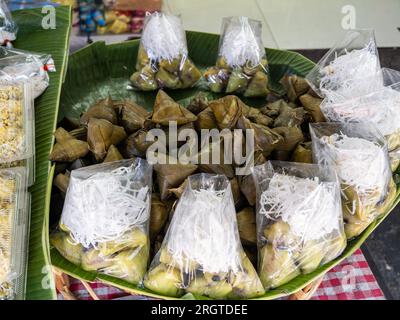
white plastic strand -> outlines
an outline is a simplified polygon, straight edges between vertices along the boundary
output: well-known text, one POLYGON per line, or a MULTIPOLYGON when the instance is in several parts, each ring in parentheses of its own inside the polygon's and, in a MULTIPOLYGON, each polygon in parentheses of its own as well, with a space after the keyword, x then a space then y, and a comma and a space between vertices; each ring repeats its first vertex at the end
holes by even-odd
POLYGON ((335 197, 335 188, 338 186, 332 182, 321 182, 318 177, 312 178, 300 178, 284 174, 275 173, 272 177, 269 183, 268 189, 263 192, 260 197, 260 214, 264 215, 269 219, 274 220, 281 219, 289 225, 292 232, 301 239, 301 243, 313 240, 323 239, 328 236, 331 232, 340 230, 339 219, 340 210, 337 205, 335 197))
POLYGON ((241 260, 239 248, 239 239, 237 233, 237 226, 235 218, 235 210, 231 196, 224 196, 226 192, 230 192, 229 188, 225 191, 216 191, 203 189, 197 190, 192 190, 182 197, 175 211, 176 218, 170 226, 166 248, 172 256, 172 260, 185 272, 189 272, 190 267, 187 261, 192 261, 196 262, 200 265, 204 272, 216 273, 220 272, 239 271, 241 264, 241 260))
POLYGON ((247 17, 232 17, 229 21, 224 34, 219 54, 225 58, 229 66, 234 67, 240 67, 248 63, 252 66, 257 66, 265 54, 260 38, 256 35, 256 31, 254 30, 247 17))
POLYGON ((88 178, 83 180, 76 178, 72 175, 63 211, 61 223, 65 225, 70 231, 71 237, 77 242, 88 248, 92 246, 96 247, 98 243, 119 239, 134 226, 144 224, 149 218, 149 213, 150 203, 149 188, 145 186, 138 188, 134 187, 132 183, 132 179, 135 175, 135 168, 132 164, 130 167, 121 167, 107 173, 103 172, 99 172, 88 178))
POLYGON ((187 56, 188 51, 187 49, 185 33, 183 29, 181 21, 179 17, 156 12, 149 16, 144 28, 141 40, 143 46, 149 57, 153 61, 158 61, 164 59, 170 61, 181 56, 187 56))

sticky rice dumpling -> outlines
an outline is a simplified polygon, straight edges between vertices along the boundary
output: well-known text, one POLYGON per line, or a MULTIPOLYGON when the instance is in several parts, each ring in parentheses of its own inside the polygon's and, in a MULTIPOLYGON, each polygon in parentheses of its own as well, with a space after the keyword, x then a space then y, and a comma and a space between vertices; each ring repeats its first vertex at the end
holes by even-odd
POLYGON ((64 258, 88 271, 103 273, 129 282, 133 284, 139 284, 143 278, 148 262, 150 244, 148 230, 149 226, 151 202, 152 172, 151 166, 144 160, 138 158, 136 159, 110 162, 86 167, 72 171, 59 226, 61 230, 51 234, 50 242, 64 258))
POLYGON ((263 165, 255 167, 253 173, 257 190, 257 237, 259 252, 258 274, 266 290, 278 287, 290 281, 300 274, 307 274, 315 270, 321 265, 334 259, 343 251, 346 245, 346 238, 344 233, 340 200, 340 192, 339 183, 333 170, 315 165, 276 161, 270 161, 263 165))
POLYGON ((349 238, 359 235, 369 224, 382 214, 378 209, 381 204, 385 209, 393 199, 390 195, 392 194, 393 186, 386 141, 376 127, 372 124, 367 123, 363 124, 353 123, 348 124, 330 123, 310 125, 313 148, 313 157, 319 164, 333 166, 337 172, 341 184, 342 204, 346 233, 349 238))
POLYGON ((228 179, 220 175, 198 174, 189 177, 187 186, 176 207, 175 212, 160 250, 156 255, 144 280, 145 287, 158 293, 179 297, 185 293, 217 299, 233 299, 257 297, 264 292, 262 285, 254 268, 244 252, 240 242, 232 194, 228 179))

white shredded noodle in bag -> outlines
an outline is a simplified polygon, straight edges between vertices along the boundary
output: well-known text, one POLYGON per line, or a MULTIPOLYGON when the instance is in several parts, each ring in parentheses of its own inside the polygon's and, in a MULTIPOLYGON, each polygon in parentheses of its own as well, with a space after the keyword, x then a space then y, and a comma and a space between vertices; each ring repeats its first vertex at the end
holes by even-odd
POLYGON ((370 43, 361 49, 349 51, 345 50, 346 54, 337 57, 327 66, 321 70, 321 75, 319 87, 325 97, 332 101, 337 101, 338 97, 345 98, 349 98, 369 93, 371 89, 376 89, 376 86, 383 86, 383 81, 382 76, 379 72, 379 60, 373 49, 376 45, 371 39, 370 43))
POLYGON ((169 237, 167 241, 167 248, 171 255, 174 262, 188 273, 189 269, 187 259, 197 262, 202 268, 204 272, 214 273, 231 271, 235 272, 241 269, 240 256, 238 245, 237 228, 235 217, 235 209, 231 197, 224 197, 228 189, 224 191, 217 191, 202 189, 198 190, 191 190, 186 197, 182 197, 173 216, 177 217, 170 226, 169 237))
POLYGON ((321 182, 318 177, 312 178, 301 178, 284 174, 275 173, 272 177, 269 183, 268 189, 263 192, 260 197, 260 214, 264 215, 269 219, 274 220, 281 219, 289 225, 292 232, 306 242, 306 241, 322 239, 327 236, 332 232, 339 229, 339 218, 340 210, 336 204, 335 193, 336 184, 329 182, 321 182))
MULTIPOLYGON (((327 153, 326 158, 334 160, 334 164, 339 178, 341 182, 353 187, 359 195, 369 195, 377 192, 378 197, 384 194, 387 183, 385 178, 388 165, 386 156, 383 148, 370 141, 356 137, 349 137, 344 134, 334 134, 330 136, 323 136, 321 140, 327 148, 325 149, 327 153)), ((377 200, 367 196, 373 202, 377 200)))
POLYGON ((151 60, 156 61, 163 59, 169 60, 170 61, 181 56, 187 56, 188 51, 187 49, 185 33, 182 26, 180 18, 176 16, 156 12, 149 17, 142 34, 141 42, 148 55, 151 60))
POLYGON ((61 221, 70 231, 71 237, 77 242, 87 248, 91 246, 96 247, 98 243, 112 240, 116 240, 121 237, 135 225, 141 225, 149 219, 150 200, 148 187, 135 188, 132 183, 132 179, 135 174, 135 168, 132 164, 130 167, 121 167, 109 172, 100 172, 95 174, 89 178, 82 180, 76 178, 72 175, 65 202, 61 221))
POLYGON ((325 99, 321 104, 321 109, 327 119, 333 122, 369 122, 374 123, 384 136, 389 135, 394 133, 400 129, 400 92, 389 87, 387 87, 380 90, 364 96, 349 100, 343 103, 331 103, 325 99))
POLYGON ((258 38, 249 22, 248 17, 239 17, 237 18, 232 18, 226 28, 220 50, 220 55, 225 58, 229 66, 235 67, 242 66, 249 62, 253 66, 257 66, 265 54, 265 52, 261 44, 261 39, 258 38))

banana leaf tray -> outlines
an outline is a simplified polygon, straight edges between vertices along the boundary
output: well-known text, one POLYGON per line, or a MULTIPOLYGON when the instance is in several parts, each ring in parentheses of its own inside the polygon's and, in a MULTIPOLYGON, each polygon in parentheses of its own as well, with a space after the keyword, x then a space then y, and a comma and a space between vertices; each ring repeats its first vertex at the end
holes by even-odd
POLYGON ((47 190, 48 180, 51 164, 48 160, 48 156, 54 142, 52 134, 55 129, 62 84, 66 71, 72 15, 71 6, 60 6, 51 11, 42 11, 43 8, 18 10, 12 12, 13 19, 19 27, 17 38, 13 43, 14 48, 51 54, 55 62, 56 72, 49 73, 50 81, 49 86, 43 94, 35 100, 36 179, 35 183, 29 190, 31 194, 31 211, 29 253, 27 279, 26 298, 30 300, 39 299, 52 299, 56 297, 53 287, 47 235, 47 229, 44 224, 45 216, 48 211, 47 190), (55 22, 54 28, 47 28, 48 22, 55 22))
MULTIPOLYGON (((70 56, 66 77, 62 90, 58 120, 66 116, 73 118, 79 118, 80 114, 96 101, 109 95, 114 99, 130 99, 151 110, 155 97, 155 93, 136 92, 127 90, 128 80, 134 69, 139 43, 139 39, 116 44, 106 45, 102 42, 96 42, 76 52, 70 56)), ((390 210, 381 218, 372 223, 360 236, 349 242, 344 252, 336 259, 307 275, 301 275, 284 285, 268 292, 258 299, 270 300, 296 293, 318 281, 329 270, 354 253, 386 217, 400 200, 400 183, 395 202, 390 210)), ((284 74, 289 73, 305 76, 314 65, 310 60, 297 53, 283 50, 265 49, 269 61, 272 91, 280 93, 283 89, 278 82, 284 74)), ((51 263, 59 271, 85 282, 98 280, 134 294, 143 295, 156 298, 168 298, 138 287, 121 280, 105 275, 85 271, 64 259, 55 248, 50 250, 51 263)), ((194 32, 187 32, 187 38, 190 57, 201 69, 214 64, 217 56, 219 35, 194 32)), ((175 99, 185 105, 197 92, 197 88, 177 91, 167 92, 175 99)), ((46 200, 47 204, 45 215, 46 227, 49 227, 50 215, 49 217, 50 200, 54 170, 53 165, 48 179, 46 200)), ((265 104, 265 100, 245 100, 249 105, 258 106, 265 104)), ((183 299, 203 299, 190 294, 183 297, 183 299)), ((44 238, 48 241, 48 233, 44 238)))

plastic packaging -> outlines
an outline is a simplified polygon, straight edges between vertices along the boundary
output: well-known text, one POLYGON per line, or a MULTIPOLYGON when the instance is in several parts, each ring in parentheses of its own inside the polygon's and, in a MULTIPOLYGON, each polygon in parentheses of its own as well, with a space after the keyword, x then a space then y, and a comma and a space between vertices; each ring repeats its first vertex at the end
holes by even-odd
POLYGON ((42 94, 49 85, 49 77, 48 72, 56 72, 54 62, 51 55, 26 51, 11 48, 11 49, 0 47, 0 83, 6 84, 9 83, 13 83, 22 81, 24 82, 28 82, 32 85, 34 99, 42 94))
POLYGON ((342 252, 346 245, 346 238, 344 234, 341 207, 339 182, 335 173, 331 168, 310 164, 275 161, 270 161, 262 165, 254 167, 253 175, 257 189, 257 236, 259 255, 259 264, 258 271, 261 280, 266 290, 285 284, 300 274, 308 274, 320 266, 334 259, 342 252))
POLYGON ((139 284, 147 270, 149 250, 149 227, 152 179, 152 168, 145 160, 138 158, 134 160, 125 160, 90 166, 72 171, 60 222, 60 230, 51 235, 51 243, 66 259, 88 271, 95 271, 122 279, 133 284, 139 284))
POLYGON ((186 293, 217 299, 232 299, 256 297, 264 293, 263 287, 253 266, 244 252, 240 241, 233 198, 229 181, 224 175, 212 175, 203 173, 190 176, 186 187, 177 205, 171 222, 160 249, 153 260, 144 280, 145 287, 160 294, 175 297, 179 297, 186 293))
POLYGON ((254 20, 241 16, 224 18, 222 24, 218 56, 216 65, 208 69, 204 75, 209 88, 213 92, 237 93, 242 94, 246 97, 264 97, 269 93, 268 86, 268 64, 261 36, 262 26, 261 21, 254 20))
POLYGON ((196 84, 201 77, 201 73, 189 58, 186 40, 186 35, 179 17, 163 13, 156 12, 146 17, 145 23, 139 48, 136 64, 136 70, 130 78, 133 89, 144 91, 152 91, 159 88, 178 89, 189 88, 196 84))
POLYGON ((383 68, 381 69, 384 85, 385 86, 392 86, 396 84, 400 84, 400 71, 388 68, 383 68))
POLYGON ((35 140, 34 121, 32 93, 30 85, 26 83, 19 82, 19 83, 5 85, 0 83, 0 167, 26 166, 29 171, 29 185, 33 185, 35 174, 35 163, 34 159, 35 149, 35 140))
POLYGON ((396 193, 396 188, 391 173, 386 141, 380 132, 373 124, 363 123, 350 123, 346 124, 332 123, 310 124, 310 132, 312 139, 314 162, 335 168, 341 185, 343 214, 347 238, 352 238, 359 235, 374 219, 384 214, 392 203, 396 193))
POLYGON ((309 73, 306 78, 313 90, 319 95, 334 101, 338 99, 355 97, 363 95, 378 87, 382 87, 383 83, 378 52, 375 40, 374 32, 371 30, 352 30, 346 32, 345 37, 332 48, 325 55, 309 73))
POLYGON ((18 30, 17 26, 13 20, 9 11, 6 1, 1 0, 3 1, 0 1, 0 45, 9 45, 10 42, 16 40, 17 30, 18 30))
POLYGON ((29 226, 30 198, 27 189, 27 172, 25 168, 17 167, 16 168, 0 169, 0 272, 0 299, 13 300, 15 299, 22 300, 25 296, 26 272, 27 268, 27 260, 29 233, 29 226))
POLYGON ((388 148, 390 151, 400 147, 400 86, 398 91, 392 87, 384 87, 376 91, 374 91, 366 95, 347 100, 340 103, 331 103, 325 99, 321 104, 321 110, 328 121, 344 123, 359 122, 370 122, 376 125, 376 126, 386 138, 388 143, 388 148))

